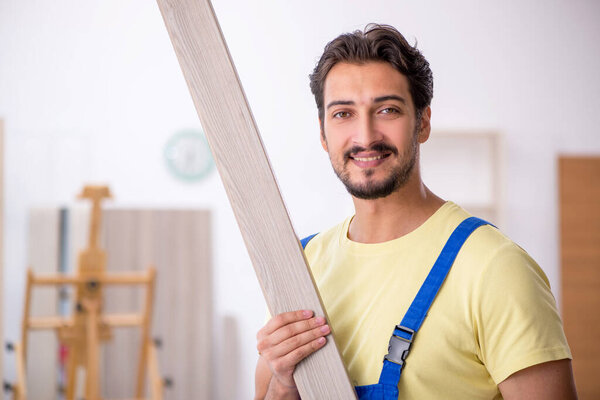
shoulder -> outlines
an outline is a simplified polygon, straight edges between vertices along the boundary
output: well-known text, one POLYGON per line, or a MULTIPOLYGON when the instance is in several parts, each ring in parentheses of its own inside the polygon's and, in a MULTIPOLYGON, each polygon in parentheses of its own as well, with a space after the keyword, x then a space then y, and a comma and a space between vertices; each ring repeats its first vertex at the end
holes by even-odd
POLYGON ((549 282, 544 272, 533 258, 521 247, 496 228, 489 225, 478 228, 465 244, 463 259, 470 264, 476 264, 479 271, 480 279, 486 281, 494 281, 498 283, 508 280, 512 283, 522 278, 533 279, 536 284, 549 288, 549 282))
MULTIPOLYGON (((473 280, 484 279, 497 279, 499 275, 511 277, 511 280, 526 276, 533 277, 545 286, 549 286, 548 279, 543 271, 524 249, 513 241, 499 229, 489 223, 479 227, 472 232, 463 245, 457 257, 453 269, 464 269, 473 280)), ((463 221, 471 216, 468 212, 453 203, 449 202, 445 219, 443 223, 446 231, 443 236, 448 238, 452 231, 463 221)))
MULTIPOLYGON (((475 269, 468 271, 473 277, 483 272, 489 265, 501 263, 508 258, 512 261, 518 260, 528 264, 536 264, 527 253, 500 230, 491 224, 487 224, 478 227, 468 237, 460 249, 453 270, 457 265, 475 269)), ((441 248, 458 226, 472 215, 456 204, 448 201, 433 218, 434 222, 428 226, 427 236, 432 240, 430 244, 422 243, 423 246, 431 246, 426 249, 434 253, 439 253, 438 247, 441 248)))

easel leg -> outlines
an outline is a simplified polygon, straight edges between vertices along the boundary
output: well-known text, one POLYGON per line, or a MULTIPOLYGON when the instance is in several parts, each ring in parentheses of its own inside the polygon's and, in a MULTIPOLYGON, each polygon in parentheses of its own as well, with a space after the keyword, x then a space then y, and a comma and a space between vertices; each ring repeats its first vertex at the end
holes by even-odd
POLYGON ((150 342, 148 350, 148 373, 150 380, 151 393, 150 400, 162 400, 163 382, 161 378, 158 366, 158 360, 156 348, 156 345, 150 342))
POLYGON ((77 365, 77 356, 74 343, 71 343, 68 347, 67 373, 66 392, 65 394, 66 400, 75 400, 76 375, 77 365))
POLYGON ((86 302, 85 306, 87 313, 86 329, 87 337, 87 348, 86 385, 86 400, 99 400, 99 373, 98 369, 99 359, 99 340, 98 335, 99 331, 98 318, 98 304, 97 300, 86 302))
POLYGON ((23 357, 24 365, 26 365, 27 359, 27 352, 28 348, 27 344, 29 324, 31 295, 32 287, 33 273, 30 267, 27 271, 27 276, 25 294, 25 300, 24 304, 23 317, 21 329, 21 348, 23 357))
POLYGON ((144 388, 145 374, 147 369, 148 353, 149 346, 151 345, 150 340, 150 331, 152 312, 156 271, 153 266, 148 270, 149 278, 146 295, 142 328, 142 341, 140 349, 140 356, 139 360, 136 393, 137 398, 142 398, 144 395, 144 388))
POLYGON ((17 357, 16 361, 17 367, 17 384, 14 391, 14 400, 26 400, 26 387, 25 368, 25 364, 23 350, 22 346, 18 343, 15 347, 15 352, 17 357))
POLYGON ((144 389, 145 377, 146 367, 148 356, 148 350, 149 342, 148 338, 144 335, 140 349, 140 355, 138 367, 138 371, 136 391, 136 397, 141 399, 144 395, 145 390, 144 389))

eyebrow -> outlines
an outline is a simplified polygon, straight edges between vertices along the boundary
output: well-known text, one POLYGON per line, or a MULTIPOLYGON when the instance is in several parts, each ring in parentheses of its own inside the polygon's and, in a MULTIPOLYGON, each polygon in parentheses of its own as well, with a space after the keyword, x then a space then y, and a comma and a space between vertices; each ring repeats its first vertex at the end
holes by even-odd
POLYGON ((342 100, 336 100, 329 103, 326 108, 328 109, 332 107, 332 106, 341 105, 354 105, 355 103, 354 101, 342 100))
MULTIPOLYGON (((406 105, 407 104, 406 100, 402 97, 397 95, 387 95, 383 96, 377 97, 374 100, 375 103, 378 103, 390 100, 396 100, 406 105)), ((328 109, 333 106, 340 105, 354 105, 355 103, 354 101, 348 100, 336 100, 329 103, 326 108, 328 109)))
POLYGON ((383 96, 375 98, 374 101, 376 103, 382 102, 390 100, 396 100, 406 105, 407 104, 406 100, 402 97, 397 95, 385 95, 387 96, 383 96))

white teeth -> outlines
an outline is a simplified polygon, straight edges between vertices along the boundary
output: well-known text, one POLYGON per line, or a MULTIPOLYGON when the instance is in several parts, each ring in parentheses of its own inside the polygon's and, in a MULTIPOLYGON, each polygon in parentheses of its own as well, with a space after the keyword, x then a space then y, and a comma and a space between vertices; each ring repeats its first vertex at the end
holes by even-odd
POLYGON ((355 160, 363 162, 370 161, 378 160, 383 158, 383 155, 379 155, 381 156, 371 157, 361 158, 357 157, 353 157, 355 160))

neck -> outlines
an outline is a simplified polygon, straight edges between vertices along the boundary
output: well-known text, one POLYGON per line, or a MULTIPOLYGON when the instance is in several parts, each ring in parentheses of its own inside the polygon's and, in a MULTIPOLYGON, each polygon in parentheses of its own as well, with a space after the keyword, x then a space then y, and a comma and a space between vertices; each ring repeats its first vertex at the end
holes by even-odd
POLYGON ((443 205, 444 201, 429 190, 423 183, 417 169, 402 188, 384 198, 368 200, 353 198, 356 213, 350 224, 348 235, 351 240, 363 243, 378 243, 396 239, 409 233, 421 225, 443 205))

